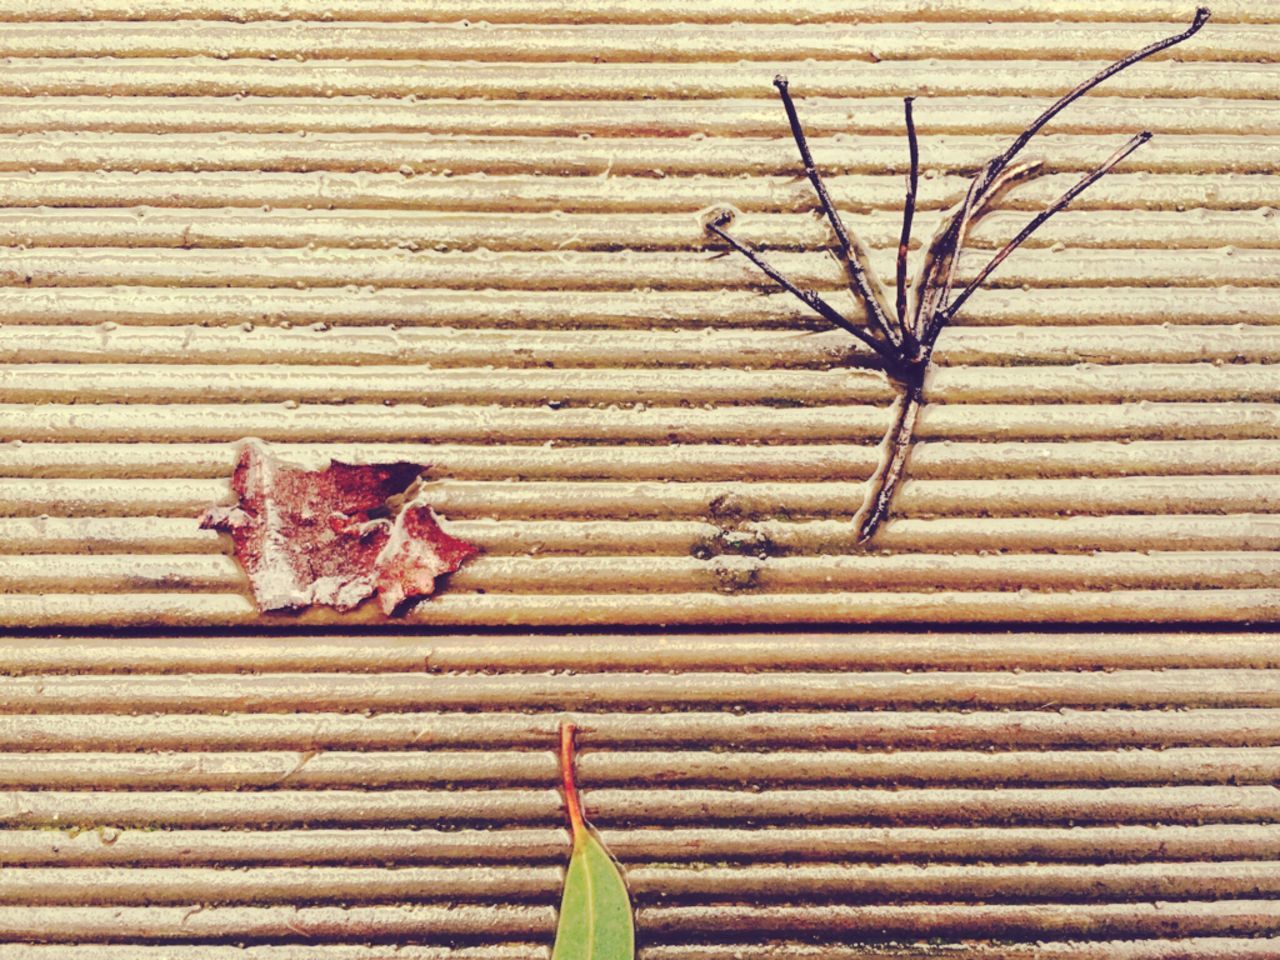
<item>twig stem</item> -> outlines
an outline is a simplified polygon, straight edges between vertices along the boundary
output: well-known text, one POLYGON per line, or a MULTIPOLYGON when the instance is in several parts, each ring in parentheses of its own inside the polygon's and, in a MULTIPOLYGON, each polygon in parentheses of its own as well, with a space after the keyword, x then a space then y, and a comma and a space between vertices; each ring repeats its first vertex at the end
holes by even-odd
POLYGON ((854 518, 855 536, 859 545, 868 542, 888 516, 896 489, 903 475, 912 444, 912 438, 916 421, 923 402, 923 381, 905 384, 893 408, 893 418, 882 442, 879 461, 871 479, 861 507, 854 518))
POLYGON ((775 77, 774 84, 779 92, 805 171, 818 197, 821 206, 836 236, 841 261, 845 268, 852 291, 865 305, 870 328, 897 346, 901 341, 890 325, 869 283, 864 269, 854 248, 854 243, 829 195, 823 179, 813 159, 790 92, 787 78, 780 75, 775 77))
POLYGON ((1199 31, 1209 19, 1210 12, 1208 7, 1201 6, 1197 8, 1193 21, 1187 29, 1180 33, 1155 42, 1116 61, 1063 96, 1033 121, 1000 156, 999 169, 1003 169, 1037 132, 1066 107, 1103 81, 1142 60, 1188 39, 1199 31))
POLYGON ((747 258, 762 272, 827 320, 845 330, 872 349, 887 363, 897 364, 897 355, 883 342, 873 337, 860 327, 852 323, 814 291, 801 289, 754 250, 728 233, 722 226, 729 218, 722 216, 707 223, 705 227, 747 258))
POLYGON ((907 97, 903 100, 910 161, 896 268, 896 307, 899 326, 904 338, 909 335, 910 325, 907 313, 907 281, 908 253, 917 194, 919 161, 918 143, 913 116, 913 97, 907 97))
POLYGON ((861 507, 854 517, 854 531, 859 544, 864 544, 874 536, 893 505, 893 495, 902 478, 911 449, 911 435, 915 430, 915 421, 924 402, 924 383, 913 383, 905 386, 893 405, 893 419, 881 442, 881 454, 861 507))
POLYGON ((1081 193, 1153 136, 1150 132, 1145 131, 1136 135, 1100 165, 1079 181, 1047 208, 1038 213, 1022 230, 999 251, 944 311, 948 319, 956 313, 964 303, 1002 262, 1052 216, 1066 207, 1081 193))

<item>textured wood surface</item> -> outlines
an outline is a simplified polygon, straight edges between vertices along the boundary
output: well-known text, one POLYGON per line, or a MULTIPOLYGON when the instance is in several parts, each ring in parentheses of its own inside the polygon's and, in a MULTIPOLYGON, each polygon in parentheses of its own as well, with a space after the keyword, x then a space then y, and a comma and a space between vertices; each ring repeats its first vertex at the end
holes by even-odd
POLYGON ((547 960, 568 846, 554 752, 560 721, 578 724, 587 813, 624 864, 638 908, 642 960, 1072 960, 1280 959, 1280 648, 1266 628, 1280 619, 1280 313, 1280 13, 1267 3, 1223 0, 1196 39, 1107 82, 1036 139, 1044 174, 1018 186, 980 226, 958 270, 969 277, 1030 217, 1140 128, 1157 135, 1004 264, 940 340, 906 483, 871 552, 855 546, 851 525, 894 394, 851 345, 706 240, 700 217, 715 204, 739 208, 737 230, 806 282, 835 294, 841 283, 770 80, 788 72, 819 163, 882 276, 890 276, 907 159, 899 98, 914 93, 923 164, 916 244, 964 193, 968 177, 1055 97, 1115 57, 1178 29, 1193 7, 1173 0, 644 0, 478 0, 0 0, 0 630, 0 919, 0 960, 547 960), (237 439, 263 436, 294 462, 419 460, 445 524, 485 552, 397 626, 371 611, 260 616, 224 539, 195 525, 205 505, 227 502, 237 439), (792 632, 811 623, 859 628, 845 634, 792 632))
POLYGON ((979 226, 959 273, 970 276, 1024 221, 1136 129, 1157 136, 1001 267, 939 344, 907 481, 871 556, 855 546, 849 529, 894 393, 841 332, 828 330, 707 240, 699 216, 726 202, 743 211, 736 229, 806 283, 835 290, 841 282, 769 80, 787 71, 832 192, 888 277, 907 162, 899 97, 915 93, 923 160, 918 239, 963 195, 966 176, 1057 95, 1109 59, 1164 34, 1192 12, 1166 2, 806 4, 589 2, 570 13, 551 4, 75 3, 0 2, 0 461, 0 622, 14 628, 237 626, 293 621, 258 616, 219 535, 193 527, 202 506, 226 501, 236 440, 263 436, 296 460, 408 458, 433 463, 429 490, 449 526, 487 551, 409 621, 440 626, 1034 622, 1272 622, 1280 618, 1272 528, 1280 461, 1275 296, 1280 280, 1277 17, 1254 4, 1220 3, 1200 36, 1108 82, 1053 123, 1035 146, 1046 167, 979 226))
POLYGON ((731 957, 1268 957, 1280 950, 1280 682, 1280 654, 1269 633, 865 634, 411 637, 344 635, 29 638, 0 648, 0 958, 448 958, 545 958, 568 846, 554 750, 559 722, 570 717, 580 728, 579 774, 589 813, 627 869, 648 960, 731 957))

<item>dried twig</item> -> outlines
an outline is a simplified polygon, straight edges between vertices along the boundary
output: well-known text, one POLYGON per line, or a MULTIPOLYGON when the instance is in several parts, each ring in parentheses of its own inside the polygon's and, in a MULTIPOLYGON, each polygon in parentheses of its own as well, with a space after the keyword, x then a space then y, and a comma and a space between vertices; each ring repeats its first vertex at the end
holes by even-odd
POLYGON ((938 335, 988 276, 1042 224, 1151 138, 1151 132, 1139 133, 1024 226, 952 300, 956 265, 973 226, 1008 186, 1039 168, 1039 163, 1011 164, 1026 143, 1058 113, 1107 78, 1148 57, 1194 36, 1209 18, 1209 9, 1200 7, 1187 30, 1154 43, 1119 60, 1071 90, 1036 118, 1002 153, 985 162, 974 177, 962 202, 948 215, 928 246, 912 294, 908 297, 907 258, 916 199, 919 160, 911 97, 903 101, 910 157, 902 230, 896 260, 896 311, 890 309, 888 295, 871 270, 866 249, 844 225, 811 154, 785 77, 774 78, 805 170, 835 237, 834 252, 842 265, 852 293, 866 312, 866 326, 855 324, 811 290, 801 290, 757 253, 724 230, 731 217, 723 213, 706 223, 707 229, 751 260, 765 274, 828 321, 849 332, 876 353, 886 374, 900 390, 881 448, 881 457, 854 518, 859 543, 868 542, 888 515, 909 456, 916 420, 924 399, 925 376, 938 335))
POLYGON ((894 333, 883 305, 886 298, 885 292, 870 269, 868 253, 862 244, 848 233, 826 189, 825 184, 813 160, 790 93, 787 78, 777 75, 773 82, 779 92, 804 168, 836 237, 836 255, 845 270, 851 291, 857 299, 867 305, 867 319, 876 336, 899 346, 902 340, 894 333))
POLYGON ((909 247, 917 193, 919 162, 918 143, 913 115, 913 97, 905 97, 904 102, 904 118, 909 148, 909 165, 902 223, 896 266, 896 302, 898 322, 905 335, 909 328, 907 305, 907 275, 909 247))
POLYGON ((846 330, 874 350, 890 363, 897 357, 881 342, 838 312, 815 291, 801 289, 789 280, 755 251, 728 233, 724 228, 732 219, 728 213, 721 213, 706 224, 706 229, 718 236, 736 250, 744 255, 760 270, 824 318, 846 330))
POLYGON ((1093 170, 1048 207, 1039 213, 1010 241, 997 253, 946 309, 947 316, 954 316, 961 306, 1007 256, 1027 239, 1034 231, 1054 214, 1064 208, 1078 195, 1152 137, 1151 132, 1145 131, 1136 135, 1103 163, 1093 170))

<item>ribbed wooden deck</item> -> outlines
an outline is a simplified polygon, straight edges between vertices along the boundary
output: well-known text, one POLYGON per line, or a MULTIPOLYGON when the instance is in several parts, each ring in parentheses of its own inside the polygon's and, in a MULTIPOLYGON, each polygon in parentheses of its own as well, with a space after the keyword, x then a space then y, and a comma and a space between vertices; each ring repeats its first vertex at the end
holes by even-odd
POLYGON ((855 546, 851 524, 894 394, 852 346, 706 238, 700 217, 714 205, 737 207, 736 232, 834 300, 842 283, 770 80, 785 71, 834 197, 890 278, 907 162, 900 97, 913 94, 923 162, 917 248, 975 171, 1054 98, 1108 62, 1189 22, 1194 5, 1170 0, 586 0, 569 6, 528 0, 0 0, 0 631, 0 888, 0 960, 547 960, 567 845, 554 751, 560 721, 577 722, 587 811, 628 871, 645 960, 1045 960, 1280 959, 1280 611, 1280 9, 1251 0, 1216 0, 1210 25, 1190 42, 1104 83, 1032 143, 1046 166, 979 225, 959 273, 970 276, 1037 211, 1140 128, 1157 135, 1006 262, 940 339, 906 481, 872 551, 855 546), (293 462, 427 460, 432 498, 449 529, 484 548, 438 595, 392 626, 374 609, 260 616, 225 540, 195 524, 204 506, 227 501, 236 440, 262 436, 293 462))
POLYGON ((610 625, 844 622, 1269 622, 1280 619, 1274 555, 1280 418, 1275 301, 1280 281, 1277 18, 1252 4, 1217 4, 1211 26, 1191 42, 1110 81, 1055 122, 1036 146, 1047 167, 980 226, 960 272, 970 275, 1025 219, 1137 128, 1157 137, 1010 260, 940 342, 908 481, 872 556, 856 549, 848 526, 893 394, 850 345, 707 241, 698 214, 726 202, 744 211, 736 229, 809 284, 840 286, 769 79, 786 69, 836 197, 888 276, 906 161, 899 97, 915 92, 924 166, 918 238, 962 195, 966 175, 1067 86, 1191 14, 1172 3, 877 3, 855 13, 842 4, 585 3, 570 18, 545 4, 0 3, 0 400, 1 622, 15 627, 226 626, 294 620, 258 616, 222 539, 191 524, 204 505, 225 500, 235 440, 260 435, 298 460, 408 458, 432 461, 435 502, 452 527, 487 552, 409 620, 431 625, 610 625))
POLYGON ((0 864, 0 958, 522 958, 545 958, 568 844, 554 752, 558 723, 568 715, 579 725, 587 808, 629 873, 647 958, 808 957, 1270 957, 1280 952, 1280 658, 1272 634, 899 634, 395 638, 387 635, 32 639, 0 649, 0 864))

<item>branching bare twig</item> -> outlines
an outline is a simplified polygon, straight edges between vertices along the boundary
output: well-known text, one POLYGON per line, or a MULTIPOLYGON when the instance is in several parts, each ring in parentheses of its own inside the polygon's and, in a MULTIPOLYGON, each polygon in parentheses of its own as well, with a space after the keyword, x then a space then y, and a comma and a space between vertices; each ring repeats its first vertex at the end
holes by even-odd
POLYGON ((1151 132, 1139 133, 1034 218, 952 299, 956 268, 971 229, 1008 186, 1039 168, 1039 163, 1011 163, 1029 140, 1061 111, 1105 79, 1158 52, 1182 42, 1197 33, 1209 18, 1209 9, 1200 6, 1188 28, 1122 58, 1068 92, 1033 121, 1002 153, 987 161, 974 176, 961 203, 947 216, 928 246, 910 299, 907 281, 907 258, 916 199, 919 158, 911 97, 903 101, 910 157, 901 235, 896 260, 896 310, 891 309, 887 293, 871 271, 866 248, 845 227, 813 159, 785 77, 774 78, 801 160, 835 238, 834 252, 843 267, 852 294, 865 310, 866 326, 853 323, 812 290, 802 290, 754 251, 724 230, 731 217, 724 213, 707 222, 706 228, 748 258, 761 271, 830 322, 847 331, 877 354, 886 374, 899 389, 877 467, 866 488, 862 505, 853 517, 859 544, 869 541, 891 510, 894 493, 903 475, 912 445, 915 424, 924 399, 925 376, 938 335, 992 272, 1040 226, 1149 139, 1151 132))

